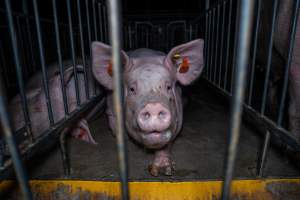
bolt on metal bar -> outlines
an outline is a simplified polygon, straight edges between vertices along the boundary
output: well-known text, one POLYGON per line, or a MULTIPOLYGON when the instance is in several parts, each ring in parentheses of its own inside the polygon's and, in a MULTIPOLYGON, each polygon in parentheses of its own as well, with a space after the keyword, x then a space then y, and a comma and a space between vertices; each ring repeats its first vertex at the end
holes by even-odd
POLYGON ((277 19, 277 13, 279 5, 278 0, 274 0, 273 12, 272 16, 272 20, 271 31, 269 40, 268 53, 267 61, 266 72, 264 83, 264 88, 263 93, 261 110, 261 114, 264 115, 266 107, 267 96, 268 88, 268 83, 270 75, 271 66, 272 56, 273 40, 275 28, 276 23, 277 19))
POLYGON ((250 84, 248 100, 248 105, 251 106, 253 93, 254 76, 255 70, 255 64, 257 48, 257 43, 259 28, 260 24, 261 10, 261 0, 258 0, 257 3, 257 16, 255 25, 254 40, 253 53, 251 63, 251 67, 250 84))
MULTIPOLYGON (((0 124, 2 128, 2 131, 4 134, 5 141, 8 146, 13 163, 17 178, 18 181, 20 186, 23 197, 26 200, 31 200, 32 196, 29 185, 29 181, 21 160, 21 156, 20 156, 16 142, 12 131, 7 108, 5 95, 4 88, 4 84, 2 78, 2 74, 0 74, 0 124)), ((8 10, 10 10, 10 5, 7 5, 7 4, 9 0, 6 0, 7 11, 8 10)))
POLYGON ((100 41, 103 41, 103 24, 102 19, 103 21, 102 12, 101 3, 98 3, 98 9, 99 21, 99 25, 100 37, 100 41))
POLYGON ((287 94, 288 87, 289 73, 293 55, 293 50, 294 46, 295 38, 297 27, 298 18, 299 14, 299 0, 295 0, 293 10, 291 25, 292 25, 290 36, 289 46, 288 51, 288 57, 285 69, 284 80, 282 93, 280 101, 279 113, 277 121, 277 125, 280 126, 282 125, 283 115, 284 111, 284 107, 287 94))
POLYGON ((220 68, 219 73, 219 78, 218 83, 219 87, 221 87, 221 83, 222 73, 223 70, 222 69, 224 65, 223 64, 223 57, 224 51, 223 53, 224 41, 224 33, 225 23, 225 19, 226 3, 228 1, 224 1, 223 4, 222 14, 222 18, 221 35, 221 48, 219 50, 220 57, 219 70, 220 68))
POLYGON ((113 96, 114 110, 116 115, 117 145, 118 149, 119 169, 121 183, 122 199, 125 200, 129 199, 128 182, 127 152, 125 140, 124 114, 123 93, 123 79, 122 70, 121 63, 122 65, 121 58, 121 46, 122 42, 121 35, 122 35, 121 30, 121 23, 120 12, 121 14, 120 5, 121 1, 115 0, 109 0, 108 3, 109 25, 110 35, 110 40, 112 47, 112 56, 114 76, 113 78, 114 90, 113 96))
POLYGON ((90 98, 89 89, 89 84, 87 74, 86 68, 87 68, 85 53, 85 49, 84 40, 82 24, 82 18, 81 11, 80 0, 77 0, 77 12, 78 16, 79 30, 80 35, 81 53, 83 67, 84 77, 85 89, 86 95, 86 99, 88 99, 90 98))
POLYGON ((214 52, 215 57, 214 62, 214 78, 213 80, 215 84, 217 80, 216 79, 218 64, 219 57, 218 55, 219 35, 219 29, 220 13, 220 4, 218 4, 217 9, 217 16, 216 31, 216 35, 215 50, 215 54, 214 52))
POLYGON ((270 142, 271 136, 271 135, 270 131, 266 131, 265 137, 264 141, 263 150, 261 154, 258 170, 258 173, 257 173, 260 178, 262 178, 263 174, 263 172, 265 165, 267 157, 267 154, 270 142))
POLYGON ((225 179, 223 184, 222 193, 222 200, 226 200, 229 199, 231 186, 231 181, 232 181, 235 163, 239 139, 241 119, 242 116, 243 102, 245 91, 246 81, 247 67, 249 56, 251 39, 254 5, 255 2, 252 0, 241 0, 238 4, 238 18, 237 39, 235 45, 236 56, 234 59, 234 64, 236 67, 235 74, 233 95, 232 100, 230 114, 229 139, 229 143, 227 155, 225 165, 225 179))
POLYGON ((229 0, 229 6, 228 21, 227 32, 226 49, 225 66, 224 84, 223 86, 224 90, 226 90, 227 82, 228 71, 229 63, 229 54, 230 46, 231 26, 232 10, 232 0, 229 0))
POLYGON ((60 38, 58 20, 57 13, 57 9, 56 0, 52 0, 52 4, 54 21, 55 30, 56 42, 56 48, 58 59, 59 68, 61 81, 61 88, 63 96, 64 109, 65 115, 68 115, 69 113, 67 101, 67 98, 64 81, 64 69, 63 65, 61 49, 60 38))
POLYGON ((35 21, 36 26, 38 43, 39 53, 42 71, 43 83, 43 87, 45 92, 46 98, 47 107, 50 124, 51 125, 53 125, 54 121, 53 117, 53 113, 52 109, 50 96, 49 92, 48 79, 46 67, 45 63, 44 50, 42 39, 42 37, 40 23, 39 19, 40 19, 38 11, 38 8, 37 1, 35 0, 33 2, 34 11, 35 21))
POLYGON ((5 0, 5 4, 7 15, 8 25, 9 31, 12 47, 16 72, 17 76, 18 85, 20 92, 22 105, 22 109, 24 114, 24 118, 26 123, 26 130, 29 135, 31 142, 34 139, 32 135, 31 128, 31 123, 28 109, 28 105, 26 96, 25 91, 24 80, 22 74, 22 70, 19 52, 19 49, 16 36, 16 31, 14 25, 13 17, 11 7, 10 1, 9 0, 5 0))
POLYGON ((76 61, 76 56, 74 43, 74 39, 72 23, 71 5, 71 0, 67 0, 67 13, 68 17, 69 33, 70 40, 71 50, 72 63, 74 71, 75 88, 76 94, 76 98, 77 106, 80 106, 80 98, 78 82, 77 70, 76 61))

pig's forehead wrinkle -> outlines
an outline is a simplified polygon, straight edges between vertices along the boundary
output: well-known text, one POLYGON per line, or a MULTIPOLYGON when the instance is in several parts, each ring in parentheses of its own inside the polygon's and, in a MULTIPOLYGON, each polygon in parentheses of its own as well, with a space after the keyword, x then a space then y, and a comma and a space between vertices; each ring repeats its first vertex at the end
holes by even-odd
POLYGON ((132 71, 130 79, 133 80, 138 81, 136 82, 146 83, 148 84, 153 82, 154 83, 164 81, 170 81, 171 79, 170 73, 165 67, 157 65, 149 65, 139 68, 136 69, 132 71))
POLYGON ((147 56, 145 57, 131 57, 130 60, 131 58, 132 68, 134 69, 139 68, 150 65, 154 65, 156 66, 163 65, 165 57, 166 56, 147 56))

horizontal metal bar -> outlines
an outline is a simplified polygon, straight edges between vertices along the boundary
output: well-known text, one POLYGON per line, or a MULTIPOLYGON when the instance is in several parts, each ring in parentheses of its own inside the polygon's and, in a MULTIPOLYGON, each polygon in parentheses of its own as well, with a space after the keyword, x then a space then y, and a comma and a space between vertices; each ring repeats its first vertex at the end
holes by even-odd
POLYGON ((122 199, 125 200, 129 199, 128 176, 128 167, 127 150, 125 140, 124 112, 123 95, 123 82, 121 54, 122 35, 121 30, 122 23, 121 22, 121 8, 120 1, 116 0, 109 0, 108 3, 109 24, 110 42, 112 46, 112 59, 114 76, 113 79, 114 86, 113 99, 113 103, 114 109, 116 116, 116 132, 118 152, 119 168, 119 172, 120 176, 121 184, 122 199))
MULTIPOLYGON (((26 200, 30 200, 32 199, 32 195, 30 189, 27 175, 23 166, 16 142, 12 131, 10 119, 7 108, 7 100, 6 100, 3 81, 2 74, 0 74, 0 125, 5 141, 8 146, 12 160, 15 171, 19 185, 20 186, 23 197, 26 200)), ((11 10, 9 2, 5 1, 7 10, 11 10)))
MULTIPOLYGON (((263 135, 267 132, 265 131, 270 131, 271 135, 271 143, 278 147, 279 148, 285 151, 291 152, 293 154, 300 151, 300 143, 297 138, 288 131, 282 127, 278 127, 275 122, 265 116, 261 115, 258 111, 244 103, 243 108, 243 120, 244 120, 251 125, 251 127, 258 131, 258 133, 259 133, 263 135)), ((223 97, 225 98, 223 100, 228 104, 231 100, 232 95, 227 91, 215 84, 210 82, 208 79, 203 78, 204 84, 208 86, 210 90, 215 92, 220 98, 223 97)))
MULTIPOLYGON (((104 93, 100 93, 99 95, 90 99, 89 102, 82 104, 80 108, 75 110, 68 116, 67 116, 62 120, 56 123, 52 128, 48 130, 44 133, 37 137, 35 141, 29 145, 22 149, 22 158, 25 162, 31 159, 35 156, 37 155, 41 155, 47 153, 50 148, 57 144, 59 135, 63 129, 73 123, 81 116, 95 107, 95 105, 103 99, 105 94, 104 93)), ((12 164, 11 160, 7 160, 4 165, 4 169, 0 169, 0 179, 7 179, 10 177, 12 164)))
POLYGON ((229 132, 229 143, 228 148, 227 157, 225 161, 225 179, 223 184, 222 193, 222 200, 227 200, 230 196, 231 186, 231 182, 233 178, 233 175, 238 147, 240 131, 241 119, 242 115, 243 105, 246 83, 245 77, 246 77, 249 56, 251 40, 252 25, 254 13, 254 0, 241 0, 238 4, 238 13, 237 17, 238 21, 237 26, 237 31, 235 47, 236 55, 234 58, 235 73, 233 94, 230 112, 230 120, 228 134, 229 132))

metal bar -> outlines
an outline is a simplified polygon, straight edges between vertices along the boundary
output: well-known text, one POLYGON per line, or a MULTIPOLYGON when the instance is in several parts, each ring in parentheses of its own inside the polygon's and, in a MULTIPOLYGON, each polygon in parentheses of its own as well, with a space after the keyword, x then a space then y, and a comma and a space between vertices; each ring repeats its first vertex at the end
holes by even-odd
POLYGON ((104 34, 105 38, 104 36, 104 42, 107 43, 108 43, 108 39, 109 41, 108 36, 108 32, 107 28, 108 30, 107 25, 108 24, 107 17, 106 8, 107 7, 103 6, 103 13, 104 27, 104 34))
POLYGON ((234 65, 236 65, 235 76, 234 88, 233 95, 233 100, 231 106, 230 116, 229 137, 229 143, 227 156, 226 160, 225 177, 222 190, 222 200, 226 200, 229 199, 230 192, 233 175, 238 143, 239 141, 240 128, 242 113, 242 108, 245 90, 246 81, 245 79, 247 71, 247 67, 251 40, 252 24, 254 13, 254 0, 241 0, 238 4, 238 13, 237 17, 238 21, 237 43, 235 44, 236 56, 234 61, 234 65))
POLYGON ((223 3, 222 18, 221 35, 221 48, 219 49, 220 57, 219 70, 220 68, 219 73, 219 77, 218 84, 220 88, 221 86, 221 80, 222 74, 223 62, 223 58, 224 50, 223 52, 224 44, 224 31, 225 25, 224 27, 225 22, 225 18, 226 4, 227 1, 224 1, 223 3))
POLYGON ((207 60, 208 56, 209 38, 209 27, 210 25, 208 21, 209 19, 209 14, 207 10, 209 9, 209 0, 206 0, 205 5, 206 6, 205 9, 206 10, 205 15, 205 22, 206 20, 205 29, 205 40, 206 42, 204 43, 205 47, 204 45, 205 51, 204 49, 205 56, 204 54, 205 66, 205 72, 204 74, 207 78, 207 70, 208 72, 207 67, 208 67, 207 64, 208 63, 207 60))
POLYGON ((100 41, 103 41, 103 26, 102 19, 103 21, 102 12, 101 3, 98 3, 98 8, 99 22, 100 37, 100 41))
POLYGON ((248 104, 250 107, 252 102, 253 88, 254 81, 255 65, 257 47, 257 43, 259 27, 260 23, 261 9, 261 0, 258 0, 257 9, 257 15, 255 27, 254 40, 253 53, 251 63, 251 67, 250 84, 248 100, 248 104))
POLYGON ((92 8, 93 20, 94 32, 95 36, 95 40, 98 41, 97 26, 97 25, 96 18, 97 20, 96 15, 96 11, 95 6, 96 8, 95 0, 92 0, 92 8))
POLYGON ((225 71, 224 80, 224 84, 223 88, 226 89, 227 83, 228 68, 229 62, 229 55, 230 43, 231 27, 232 8, 232 0, 229 0, 229 11, 228 18, 227 35, 227 40, 226 49, 225 66, 225 71))
POLYGON ((205 59, 206 57, 206 75, 209 80, 210 71, 210 67, 211 51, 211 11, 207 11, 208 19, 208 39, 206 43, 207 45, 207 53, 205 59))
POLYGON ((122 35, 121 31, 122 29, 120 28, 122 24, 120 14, 121 13, 120 6, 120 1, 116 0, 110 0, 108 2, 109 16, 109 20, 110 40, 112 47, 112 56, 114 76, 113 78, 114 88, 113 98, 114 108, 116 115, 117 145, 118 149, 119 169, 120 176, 121 182, 122 195, 122 199, 125 200, 129 199, 128 184, 128 178, 127 155, 127 151, 125 141, 124 113, 123 100, 123 81, 121 67, 122 62, 121 61, 121 46, 122 42, 121 35, 122 35))
POLYGON ((213 20, 212 25, 212 34, 211 43, 212 41, 211 48, 212 46, 211 52, 210 67, 210 79, 213 83, 213 64, 215 56, 216 55, 213 55, 214 48, 213 47, 215 46, 215 42, 217 41, 213 40, 216 38, 214 38, 215 32, 215 8, 213 8, 212 15, 212 19, 213 17, 212 22, 213 20))
POLYGON ((220 4, 218 4, 217 9, 217 16, 216 31, 216 36, 215 51, 214 67, 214 81, 216 84, 216 79, 217 71, 219 57, 218 54, 219 36, 219 26, 220 10, 220 4))
POLYGON ((79 30, 80 34, 81 52, 84 75, 85 90, 86 94, 86 99, 89 99, 90 96, 89 91, 89 84, 87 74, 86 67, 87 69, 85 54, 84 38, 83 33, 82 22, 81 17, 82 19, 81 12, 80 0, 77 0, 77 6, 78 16, 79 30))
MULTIPOLYGON (((0 124, 2 128, 2 131, 4 135, 7 146, 8 145, 10 152, 11 157, 13 162, 15 171, 23 197, 26 200, 31 200, 32 196, 29 185, 29 181, 21 160, 21 159, 14 136, 12 132, 12 131, 7 108, 5 94, 3 85, 2 74, 0 74, 0 124)), ((8 11, 10 16, 11 16, 11 12, 10 7, 9 0, 6 0, 6 8, 8 11)), ((11 20, 10 18, 9 22, 13 22, 11 20)))
MULTIPOLYGON (((52 146, 53 148, 53 145, 57 144, 57 140, 59 135, 63 130, 64 128, 69 126, 75 122, 81 116, 94 109, 97 104, 103 99, 104 99, 104 93, 100 93, 100 94, 96 96, 91 98, 88 102, 84 102, 79 109, 72 113, 64 119, 53 125, 51 129, 49 129, 42 134, 38 137, 37 137, 35 141, 26 147, 22 153, 22 158, 26 161, 30 160, 31 159, 37 154, 41 155, 43 153, 47 153, 52 146)), ((5 161, 4 169, 0 171, 0 180, 7 179, 11 173, 8 172, 10 172, 11 164, 12 164, 9 159, 6 163, 5 161)))
POLYGON ((260 159, 258 171, 258 175, 261 179, 263 175, 263 172, 265 165, 267 157, 267 154, 270 142, 271 136, 270 131, 267 131, 265 135, 264 143, 263 148, 263 149, 260 159))
POLYGON ((293 55, 293 51, 295 40, 296 31, 297 29, 297 25, 299 13, 299 0, 295 0, 294 5, 294 7, 292 17, 291 19, 293 19, 291 23, 292 27, 290 37, 289 46, 287 63, 285 69, 284 80, 282 93, 280 103, 279 111, 279 115, 277 121, 277 125, 279 126, 283 125, 282 124, 284 109, 285 101, 286 99, 288 86, 289 74, 291 64, 293 55))
POLYGON ((52 109, 50 97, 49 92, 47 73, 45 62, 44 53, 44 49, 42 40, 41 29, 39 20, 39 16, 38 9, 37 0, 34 0, 33 2, 35 19, 37 32, 38 45, 42 71, 43 81, 43 87, 45 92, 46 98, 47 107, 50 124, 51 125, 53 125, 54 122, 52 109))
POLYGON ((268 88, 268 84, 270 73, 272 57, 273 39, 274 35, 275 27, 277 19, 277 13, 279 5, 278 0, 274 0, 274 4, 272 18, 272 23, 270 36, 269 41, 268 51, 266 75, 265 74, 264 87, 262 100, 261 113, 263 115, 264 115, 266 106, 267 96, 268 88))
POLYGON ((58 59, 59 68, 60 72, 61 84, 61 88, 63 96, 64 108, 65 115, 68 115, 69 113, 67 101, 67 99, 64 81, 64 70, 62 58, 61 47, 60 40, 59 29, 57 13, 57 9, 56 0, 52 0, 53 13, 55 30, 56 40, 56 48, 58 59))
POLYGON ((17 75, 18 86, 20 91, 21 98, 22 104, 22 109, 23 111, 26 124, 26 130, 32 142, 34 138, 32 137, 31 127, 31 123, 29 115, 27 99, 25 93, 25 89, 24 82, 22 74, 22 71, 20 57, 18 49, 19 49, 17 41, 13 18, 12 13, 10 1, 6 0, 5 3, 7 15, 8 24, 9 28, 9 32, 11 40, 15 66, 17 75))
MULTIPOLYGON (((265 135, 266 131, 270 131, 272 135, 272 139, 273 143, 274 144, 283 150, 286 151, 292 152, 294 154, 300 151, 300 143, 295 136, 291 134, 285 129, 281 127, 278 127, 275 122, 265 116, 262 115, 253 108, 245 104, 244 103, 243 114, 243 119, 256 129, 258 130, 258 132, 265 135)), ((226 90, 225 90, 210 82, 209 81, 208 79, 203 79, 206 81, 209 91, 210 89, 218 94, 218 97, 226 97, 223 99, 227 102, 230 102, 231 98, 231 94, 226 90)))
POLYGON ((69 154, 67 149, 66 136, 66 131, 65 133, 64 131, 60 133, 59 138, 60 149, 61 153, 62 161, 63 166, 64 174, 66 177, 70 176, 71 167, 70 166, 70 161, 69 154))
POLYGON ((74 42, 73 29, 72 24, 71 7, 71 0, 67 0, 67 12, 68 16, 69 32, 70 41, 71 47, 71 51, 72 63, 74 71, 74 75, 75 85, 76 96, 77 106, 80 106, 80 97, 78 83, 78 79, 76 65, 76 58, 74 42))

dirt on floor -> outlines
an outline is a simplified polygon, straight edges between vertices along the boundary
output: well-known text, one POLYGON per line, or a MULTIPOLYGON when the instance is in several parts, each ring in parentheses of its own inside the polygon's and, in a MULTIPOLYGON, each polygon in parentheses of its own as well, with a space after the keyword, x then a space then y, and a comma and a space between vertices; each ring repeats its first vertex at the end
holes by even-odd
MULTIPOLYGON (((227 133, 229 117, 229 105, 205 87, 200 85, 194 88, 193 92, 189 94, 189 100, 184 110, 184 123, 182 131, 176 140, 173 146, 172 156, 176 164, 176 170, 173 176, 152 177, 148 172, 148 167, 153 157, 153 153, 136 144, 129 138, 126 139, 128 150, 129 176, 130 180, 188 180, 211 179, 220 179, 223 177, 224 161, 228 137, 227 133)), ((97 145, 92 145, 76 139, 70 138, 68 142, 71 164, 71 178, 80 179, 116 180, 118 177, 118 168, 116 142, 108 126, 108 122, 105 115, 101 115, 100 117, 90 123, 91 132, 98 143, 97 145)), ((235 177, 240 178, 256 178, 258 156, 261 152, 262 142, 263 138, 248 126, 246 124, 242 124, 238 155, 235 170, 235 177)), ((36 159, 37 163, 34 167, 30 167, 30 177, 36 179, 41 179, 48 178, 55 179, 65 178, 63 171, 60 150, 57 148, 42 157, 36 159)), ((269 149, 264 175, 270 177, 300 177, 300 170, 293 166, 284 155, 274 148, 269 149)))

